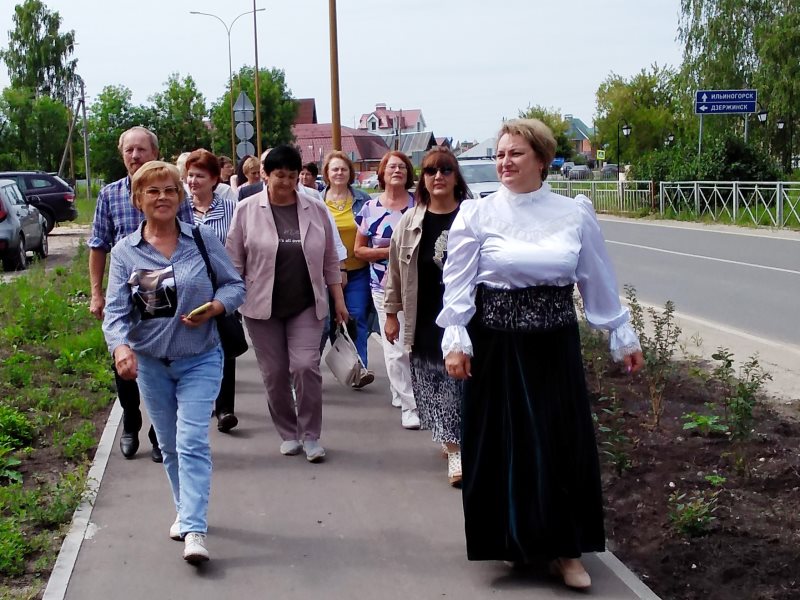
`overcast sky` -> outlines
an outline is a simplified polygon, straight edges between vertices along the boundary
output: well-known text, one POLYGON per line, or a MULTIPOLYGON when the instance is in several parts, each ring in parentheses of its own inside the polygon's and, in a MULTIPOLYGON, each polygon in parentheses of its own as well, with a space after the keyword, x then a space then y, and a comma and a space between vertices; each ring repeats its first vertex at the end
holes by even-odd
MULTIPOLYGON (((627 77, 653 64, 679 65, 682 51, 676 37, 680 0, 398 0, 338 0, 341 124, 348 126, 381 101, 394 109, 421 109, 429 128, 438 136, 482 140, 493 135, 503 117, 513 117, 530 103, 554 107, 592 124, 597 87, 612 72, 627 77)), ((190 10, 215 13, 228 23, 254 6, 250 0, 43 0, 64 19, 62 29, 76 31, 78 70, 86 82, 90 101, 106 85, 123 84, 132 90, 134 102, 141 103, 160 90, 170 73, 191 74, 209 104, 221 97, 228 75, 227 34, 219 20, 189 14, 190 10)), ((283 68, 293 97, 315 97, 319 122, 330 122, 328 3, 324 0, 257 0, 257 6, 267 10, 258 14, 259 66, 283 68)), ((254 63, 253 20, 250 14, 238 20, 231 31, 233 68, 254 63)), ((0 0, 0 45, 6 46, 16 0, 0 0)), ((0 67, 0 88, 8 85, 8 72, 0 67)))

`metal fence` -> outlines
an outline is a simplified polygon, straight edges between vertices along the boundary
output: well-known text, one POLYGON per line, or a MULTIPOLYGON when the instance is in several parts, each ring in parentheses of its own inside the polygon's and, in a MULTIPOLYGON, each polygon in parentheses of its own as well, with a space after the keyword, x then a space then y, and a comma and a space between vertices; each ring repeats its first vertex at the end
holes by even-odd
POLYGON ((659 212, 663 216, 746 224, 764 225, 778 227, 800 227, 800 182, 733 182, 689 181, 687 182, 661 182, 659 186, 659 212))
POLYGON ((655 210, 658 202, 654 192, 654 185, 652 181, 622 181, 564 180, 551 180, 548 176, 548 182, 553 192, 573 198, 580 194, 584 194, 591 199, 596 211, 601 212, 626 213, 638 213, 655 210))

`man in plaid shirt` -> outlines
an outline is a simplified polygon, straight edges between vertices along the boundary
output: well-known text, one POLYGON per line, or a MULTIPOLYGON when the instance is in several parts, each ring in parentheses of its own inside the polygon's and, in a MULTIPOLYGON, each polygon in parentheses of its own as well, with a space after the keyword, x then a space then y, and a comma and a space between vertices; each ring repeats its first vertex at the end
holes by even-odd
MULTIPOLYGON (((89 247, 89 270, 91 289, 90 311, 99 320, 103 319, 105 303, 103 281, 108 253, 119 240, 138 228, 144 218, 144 214, 132 205, 130 195, 131 176, 145 163, 158 158, 158 139, 154 133, 143 127, 134 127, 121 134, 118 146, 128 173, 126 177, 103 187, 98 196, 90 239, 87 243, 89 247)), ((113 366, 118 395, 123 411, 123 431, 120 441, 120 449, 125 458, 132 459, 139 447, 138 433, 142 425, 139 391, 135 380, 122 380, 113 366)), ((162 457, 152 425, 148 435, 152 445, 151 459, 156 462, 162 462, 162 457)), ((194 220, 188 198, 179 210, 178 219, 194 225, 194 220)))

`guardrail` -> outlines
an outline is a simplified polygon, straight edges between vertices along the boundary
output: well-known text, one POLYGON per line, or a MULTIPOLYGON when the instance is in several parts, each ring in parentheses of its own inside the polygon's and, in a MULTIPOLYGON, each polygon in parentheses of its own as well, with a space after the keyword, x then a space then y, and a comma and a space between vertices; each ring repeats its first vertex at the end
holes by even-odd
POLYGON ((659 187, 659 211, 661 215, 670 218, 685 218, 744 224, 751 224, 778 227, 800 227, 800 182, 739 182, 687 181, 685 182, 660 182, 659 187))
POLYGON ((597 212, 632 213, 655 210, 656 204, 653 181, 628 181, 584 180, 552 180, 548 177, 548 182, 553 192, 573 198, 579 194, 584 194, 590 198, 597 212))

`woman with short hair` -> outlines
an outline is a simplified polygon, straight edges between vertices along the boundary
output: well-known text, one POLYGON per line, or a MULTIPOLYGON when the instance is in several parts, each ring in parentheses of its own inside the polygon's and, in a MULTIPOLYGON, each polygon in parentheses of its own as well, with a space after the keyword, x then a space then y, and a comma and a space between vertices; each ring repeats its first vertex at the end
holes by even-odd
MULTIPOLYGON (((414 198, 408 191, 414 183, 413 165, 407 155, 397 151, 390 151, 382 158, 378 168, 378 181, 383 193, 365 203, 356 218, 358 229, 355 242, 354 254, 357 258, 370 263, 370 284, 373 302, 378 315, 381 332, 385 330, 386 316, 384 308, 384 288, 392 235, 404 213, 414 205, 414 198)), ((402 332, 404 316, 399 311, 400 329, 398 343, 392 344, 382 335, 384 356, 392 397, 392 405, 401 408, 401 425, 407 429, 418 429, 420 425, 412 387, 409 359, 402 332)))
POLYGON ((233 262, 247 283, 247 298, 240 310, 245 319, 265 386, 270 414, 281 438, 280 453, 293 456, 304 450, 308 461, 316 463, 325 457, 326 451, 319 443, 322 425, 322 379, 319 366, 319 346, 324 320, 328 315, 328 290, 332 298, 337 322, 347 322, 348 314, 342 292, 340 267, 331 222, 322 203, 296 190, 302 163, 299 152, 291 146, 281 145, 272 149, 264 160, 264 170, 267 176, 264 189, 237 204, 226 245, 233 262))
POLYGON ((182 183, 176 166, 152 160, 136 171, 131 182, 131 203, 145 215, 142 224, 112 248, 103 331, 118 373, 124 379, 137 380, 141 395, 159 440, 177 514, 169 532, 171 539, 185 539, 183 558, 192 564, 209 559, 205 541, 212 466, 208 432, 210 415, 220 387, 223 356, 214 316, 232 313, 245 299, 244 283, 229 259, 218 237, 208 227, 200 226, 196 231, 201 236, 217 279, 216 291, 209 278, 204 259, 196 243, 192 226, 176 220, 178 209, 184 198, 182 183))
POLYGON ((524 563, 543 556, 568 587, 586 589, 592 583, 580 560, 581 553, 605 550, 600 471, 591 409, 587 395, 573 290, 577 283, 589 324, 609 331, 611 354, 631 372, 639 370, 644 362, 638 339, 630 323, 628 310, 621 305, 614 270, 590 200, 582 194, 573 199, 553 193, 545 181, 557 144, 551 130, 539 120, 519 119, 504 123, 497 137, 496 167, 502 186, 487 198, 464 201, 450 230, 444 276, 444 303, 436 323, 445 329, 441 346, 449 375, 467 381, 462 413, 463 500, 468 558, 472 560, 501 560, 524 563))

